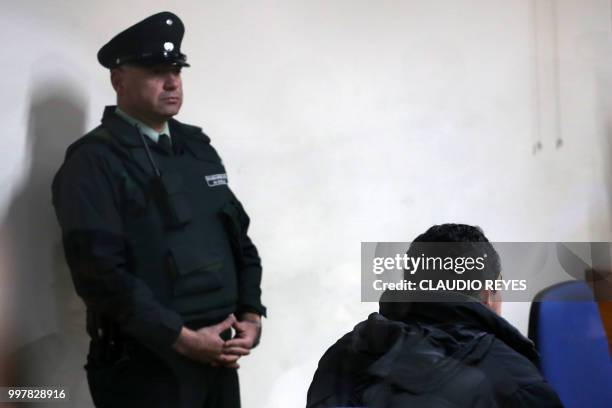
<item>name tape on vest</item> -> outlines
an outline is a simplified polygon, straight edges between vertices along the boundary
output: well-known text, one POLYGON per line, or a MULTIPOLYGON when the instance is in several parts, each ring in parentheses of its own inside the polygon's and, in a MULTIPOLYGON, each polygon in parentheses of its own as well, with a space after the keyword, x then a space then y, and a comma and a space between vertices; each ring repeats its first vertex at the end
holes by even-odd
POLYGON ((228 180, 227 175, 228 174, 224 173, 222 174, 206 175, 205 178, 207 183, 209 187, 213 187, 221 185, 228 185, 228 180))

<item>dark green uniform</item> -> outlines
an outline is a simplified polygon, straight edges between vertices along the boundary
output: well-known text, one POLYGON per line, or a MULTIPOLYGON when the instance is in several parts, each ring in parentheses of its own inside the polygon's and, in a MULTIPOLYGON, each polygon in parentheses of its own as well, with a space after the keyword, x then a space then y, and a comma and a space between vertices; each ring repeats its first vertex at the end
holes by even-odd
POLYGON ((232 313, 251 311, 265 316, 265 309, 260 300, 261 265, 257 251, 247 234, 249 219, 241 204, 228 187, 226 172, 218 155, 200 128, 183 124, 171 118, 169 124, 174 149, 169 153, 139 134, 138 130, 115 114, 114 107, 106 107, 100 126, 71 145, 53 183, 53 203, 62 229, 65 252, 77 292, 85 301, 88 311, 87 327, 92 340, 87 368, 93 397, 106 398, 104 391, 122 394, 107 404, 115 406, 124 400, 126 406, 200 406, 216 396, 210 391, 225 389, 220 379, 227 377, 230 385, 224 394, 239 393, 235 370, 215 368, 188 360, 171 349, 183 325, 195 329, 217 323, 232 313), (114 384, 114 375, 125 385, 114 384))

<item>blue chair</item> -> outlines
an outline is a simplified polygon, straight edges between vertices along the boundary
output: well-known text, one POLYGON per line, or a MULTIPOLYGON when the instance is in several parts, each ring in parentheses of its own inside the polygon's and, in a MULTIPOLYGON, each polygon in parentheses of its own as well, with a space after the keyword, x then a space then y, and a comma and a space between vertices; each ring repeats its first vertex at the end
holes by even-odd
POLYGON ((571 281, 555 285, 540 292, 535 298, 531 307, 529 327, 529 336, 535 343, 541 355, 540 367, 543 375, 557 392, 564 405, 569 408, 596 407, 612 408, 612 360, 598 307, 594 300, 593 294, 587 283, 580 281, 571 281))

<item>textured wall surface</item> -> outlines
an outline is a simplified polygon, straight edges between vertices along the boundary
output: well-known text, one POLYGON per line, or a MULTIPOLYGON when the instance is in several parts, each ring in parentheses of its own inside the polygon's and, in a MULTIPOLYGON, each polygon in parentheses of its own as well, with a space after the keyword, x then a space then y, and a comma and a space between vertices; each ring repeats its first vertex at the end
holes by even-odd
MULTIPOLYGON (((378 306, 360 302, 360 241, 408 241, 434 223, 462 222, 480 225, 492 241, 610 241, 611 164, 609 139, 612 69, 609 1, 546 0, 278 1, 175 1, 171 7, 186 23, 186 33, 182 48, 193 67, 184 70, 185 104, 177 119, 202 126, 224 159, 231 184, 252 217, 251 234, 264 259, 264 302, 269 308, 261 346, 242 362, 241 372, 243 406, 273 408, 302 406, 316 363, 326 348, 378 306)), ((86 350, 83 305, 74 293, 63 258, 59 232, 50 203, 50 183, 67 145, 99 122, 103 106, 115 102, 107 73, 95 60, 97 49, 119 30, 171 4, 160 0, 88 2, 39 0, 4 4, 0 27, 3 49, 0 61, 2 141, 0 145, 1 279, 4 332, 12 327, 12 341, 34 384, 63 386, 71 391, 71 407, 91 407, 83 369, 86 350)), ((526 332, 529 303, 507 303, 503 315, 526 332)))

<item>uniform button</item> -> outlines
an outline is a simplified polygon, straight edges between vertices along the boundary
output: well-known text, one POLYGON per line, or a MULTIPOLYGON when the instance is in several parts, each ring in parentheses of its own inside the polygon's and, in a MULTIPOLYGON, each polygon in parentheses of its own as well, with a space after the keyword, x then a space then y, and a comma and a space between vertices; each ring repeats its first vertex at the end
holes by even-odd
POLYGON ((165 42, 164 45, 164 49, 167 51, 172 51, 174 48, 174 44, 171 42, 165 42))
POLYGON ((171 25, 173 24, 173 20, 169 19, 167 19, 166 22, 167 25, 171 25))

